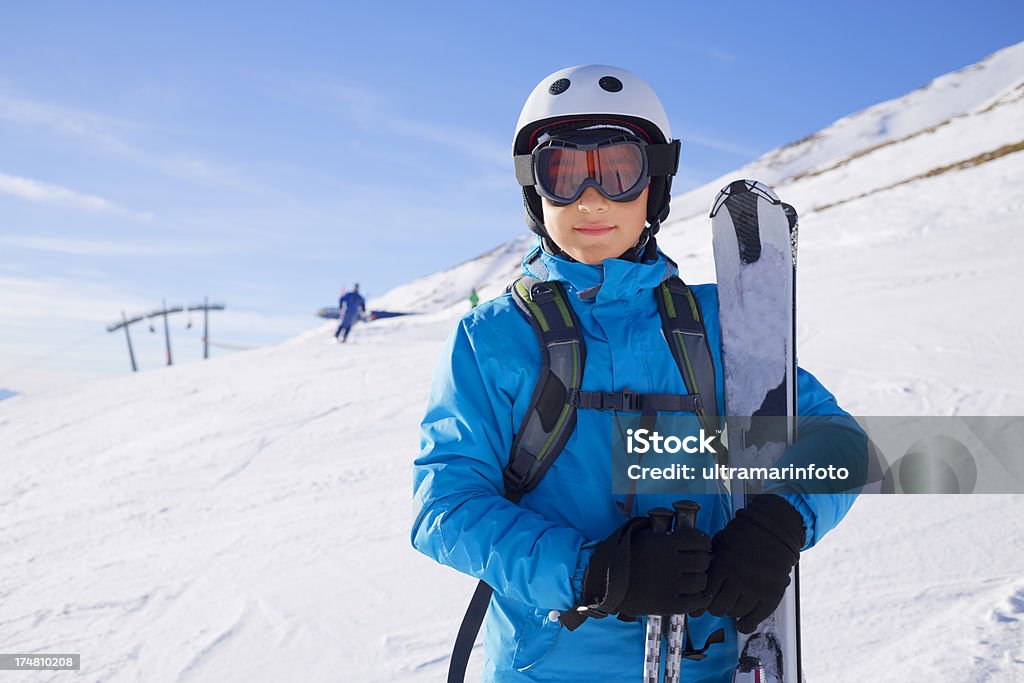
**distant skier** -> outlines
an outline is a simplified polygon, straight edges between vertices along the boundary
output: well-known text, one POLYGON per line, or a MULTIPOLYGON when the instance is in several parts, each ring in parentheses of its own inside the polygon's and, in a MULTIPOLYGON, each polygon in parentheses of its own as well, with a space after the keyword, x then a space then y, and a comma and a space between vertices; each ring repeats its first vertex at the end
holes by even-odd
POLYGON ((361 314, 365 311, 365 300, 359 293, 359 284, 356 282, 352 292, 343 293, 339 300, 339 325, 334 335, 339 342, 343 343, 346 341, 350 331, 355 322, 361 318, 361 314))
POLYGON ((479 296, 475 288, 472 288, 469 297, 468 297, 471 304, 471 308, 475 308, 479 303, 479 296))
MULTIPOLYGON (((437 365, 421 429, 421 452, 414 464, 413 546, 437 561, 482 580, 470 613, 485 614, 483 681, 641 681, 647 615, 690 614, 688 638, 694 647, 709 645, 704 658, 683 659, 681 681, 729 683, 738 663, 737 630, 748 632, 780 603, 799 552, 817 543, 850 510, 855 494, 812 495, 797 486, 771 487, 733 518, 726 497, 708 493, 686 494, 701 506, 695 529, 677 522, 674 533, 660 533, 649 512, 684 497, 674 493, 620 492, 613 485, 615 419, 667 413, 686 416, 674 437, 699 439, 697 423, 724 413, 716 286, 685 286, 676 276, 678 266, 659 250, 654 236, 669 212, 671 182, 680 156, 663 107, 653 90, 633 73, 614 67, 590 65, 562 70, 544 79, 527 99, 515 130, 513 153, 530 229, 539 237, 522 264, 525 275, 507 293, 482 304, 459 320, 437 365), (673 321, 686 321, 689 332, 664 333, 673 321), (722 630, 724 643, 710 637, 722 630)), ((856 468, 864 433, 820 382, 803 369, 798 371, 800 438, 782 457, 790 464, 827 463, 856 468)), ((459 681, 476 633, 472 624, 457 643, 449 680, 459 681)))

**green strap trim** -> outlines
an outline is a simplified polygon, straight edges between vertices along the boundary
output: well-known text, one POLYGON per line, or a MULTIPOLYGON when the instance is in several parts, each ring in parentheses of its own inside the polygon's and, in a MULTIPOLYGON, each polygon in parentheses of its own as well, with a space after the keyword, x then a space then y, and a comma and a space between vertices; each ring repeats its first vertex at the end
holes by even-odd
MULTIPOLYGON (((543 331, 548 333, 550 326, 540 307, 535 304, 532 299, 532 292, 521 280, 517 280, 516 286, 521 296, 537 319, 543 331)), ((568 328, 573 328, 574 325, 571 313, 568 308, 568 304, 562 295, 561 288, 555 284, 550 287, 554 296, 554 302, 558 308, 564 324, 568 328)))
MULTIPOLYGON (((666 307, 666 312, 670 318, 678 318, 675 306, 674 298, 667 284, 663 282, 660 286, 661 294, 666 307)), ((694 321, 701 322, 699 311, 694 297, 691 290, 687 287, 684 292, 692 313, 694 321)))
POLYGON ((677 316, 673 298, 667 284, 663 282, 660 286, 662 297, 666 307, 666 312, 670 318, 676 318, 677 316))
POLYGON ((691 290, 687 287, 685 293, 691 309, 694 319, 703 326, 702 322, 696 302, 691 290))
POLYGON ((561 295, 559 287, 552 287, 555 294, 555 302, 561 313, 565 326, 572 329, 574 327, 571 315, 567 307, 567 303, 561 295))
POLYGON ((544 332, 550 331, 550 327, 540 307, 532 301, 531 294, 529 290, 521 280, 517 280, 515 286, 519 292, 522 298, 526 303, 535 319, 536 319, 544 332))

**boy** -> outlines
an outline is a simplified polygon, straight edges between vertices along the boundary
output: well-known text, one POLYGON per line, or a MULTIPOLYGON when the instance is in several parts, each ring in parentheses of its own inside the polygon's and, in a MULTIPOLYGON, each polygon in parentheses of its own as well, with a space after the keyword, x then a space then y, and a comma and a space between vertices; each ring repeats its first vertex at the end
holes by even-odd
MULTIPOLYGON (((530 229, 538 235, 537 245, 524 261, 524 273, 542 282, 560 286, 571 309, 563 314, 577 326, 585 345, 581 392, 576 392, 575 427, 535 487, 515 502, 505 497, 520 457, 509 458, 533 404, 567 395, 534 390, 543 367, 537 335, 510 293, 479 306, 461 319, 438 365, 422 427, 422 450, 414 465, 416 516, 412 531, 413 546, 438 561, 484 581, 493 589, 485 625, 484 681, 639 681, 644 657, 644 615, 690 614, 689 635, 697 647, 721 628, 726 641, 710 646, 703 661, 683 661, 683 681, 729 682, 737 662, 736 629, 749 633, 780 601, 800 551, 813 545, 847 513, 854 495, 810 496, 794 490, 758 496, 733 520, 725 496, 687 495, 701 505, 696 528, 667 535, 653 531, 647 513, 682 496, 613 493, 612 414, 579 399, 601 392, 624 411, 668 397, 687 397, 687 386, 663 336, 654 290, 676 273, 676 265, 658 250, 655 236, 669 209, 669 193, 679 151, 660 101, 648 85, 632 73, 614 67, 591 65, 561 70, 543 80, 528 98, 517 125, 513 151, 530 229)), ((802 437, 785 454, 791 462, 854 462, 860 430, 817 379, 802 370, 797 374, 802 437), (822 436, 828 437, 829 454, 821 453, 822 436)), ((714 364, 718 414, 723 412, 716 287, 704 284, 690 288, 700 308, 714 364)))

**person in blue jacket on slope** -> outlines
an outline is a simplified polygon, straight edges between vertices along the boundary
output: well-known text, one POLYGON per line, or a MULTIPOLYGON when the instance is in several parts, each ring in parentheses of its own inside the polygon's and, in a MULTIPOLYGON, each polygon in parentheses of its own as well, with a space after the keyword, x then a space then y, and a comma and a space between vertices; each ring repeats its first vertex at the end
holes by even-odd
POLYGON ((337 340, 342 343, 346 342, 352 327, 360 318, 365 309, 365 300, 359 292, 359 284, 356 282, 352 292, 342 292, 342 296, 339 299, 339 324, 334 335, 337 340))
MULTIPOLYGON (((710 646, 703 661, 683 661, 682 680, 697 683, 728 683, 738 660, 736 631, 750 632, 780 601, 800 552, 814 545, 845 516, 856 496, 852 493, 812 495, 793 488, 758 496, 734 519, 726 496, 689 496, 702 505, 695 530, 658 535, 641 522, 628 545, 617 532, 655 507, 668 506, 680 496, 642 493, 626 496, 612 490, 612 418, 606 411, 578 409, 576 426, 560 454, 536 487, 516 503, 505 498, 503 477, 514 438, 526 415, 542 367, 537 335, 507 293, 474 308, 458 321, 436 369, 421 430, 421 452, 414 464, 415 517, 411 536, 414 547, 439 562, 485 582, 494 589, 484 625, 484 681, 640 681, 645 642, 643 615, 689 614, 690 637, 698 645, 719 628, 725 630, 725 642, 710 646), (591 618, 570 631, 559 616, 583 604, 623 618, 591 618)), ((635 74, 615 67, 591 65, 562 70, 544 79, 527 99, 516 128, 513 155, 532 155, 534 176, 523 188, 528 225, 538 239, 524 261, 524 274, 546 281, 560 281, 579 323, 586 350, 583 391, 687 394, 684 381, 663 336, 654 290, 678 269, 657 247, 655 234, 668 212, 673 164, 651 163, 651 154, 673 142, 666 114, 655 92, 635 74)), ((790 463, 829 462, 855 468, 861 431, 828 390, 808 372, 798 370, 800 437, 783 456, 790 463)), ((690 286, 700 308, 715 365, 719 414, 724 414, 716 286, 690 286)))

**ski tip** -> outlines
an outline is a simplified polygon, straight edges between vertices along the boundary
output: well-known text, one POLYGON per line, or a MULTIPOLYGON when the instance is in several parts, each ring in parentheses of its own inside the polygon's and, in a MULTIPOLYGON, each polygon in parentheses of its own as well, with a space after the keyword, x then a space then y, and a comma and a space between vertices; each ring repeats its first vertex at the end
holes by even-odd
POLYGON ((752 193, 768 201, 772 204, 777 205, 782 203, 778 196, 769 185, 760 181, 749 179, 738 179, 731 182, 720 190, 716 196, 710 212, 710 218, 714 218, 728 198, 747 193, 752 193))
POLYGON ((741 180, 732 181, 725 189, 724 187, 722 191, 731 194, 737 194, 749 191, 757 181, 741 180))

